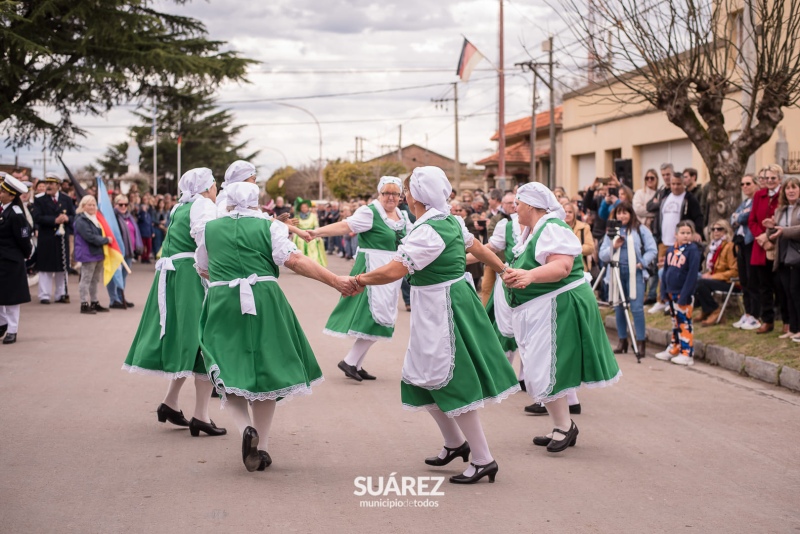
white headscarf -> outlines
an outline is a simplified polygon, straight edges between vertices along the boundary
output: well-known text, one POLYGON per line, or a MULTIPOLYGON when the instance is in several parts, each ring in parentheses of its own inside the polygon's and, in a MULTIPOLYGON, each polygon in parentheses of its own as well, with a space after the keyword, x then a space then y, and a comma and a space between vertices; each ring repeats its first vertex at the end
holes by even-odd
POLYGON ((379 182, 378 187, 378 192, 381 193, 386 185, 391 184, 396 185, 399 189, 401 193, 403 189, 402 181, 398 177, 390 176, 382 176, 379 182))
POLYGON ((259 203, 259 187, 255 184, 247 182, 231 183, 226 189, 227 195, 227 206, 231 208, 228 214, 236 214, 249 217, 262 217, 262 212, 258 209, 259 203))
POLYGON ((225 173, 224 181, 221 187, 225 188, 234 183, 238 183, 257 175, 255 166, 248 162, 241 160, 237 160, 228 167, 225 173))
POLYGON ((428 210, 432 208, 437 210, 442 213, 449 214, 449 197, 452 191, 452 187, 443 170, 434 166, 416 167, 410 176, 410 190, 411 194, 415 200, 422 203, 428 210))
POLYGON ((179 187, 182 193, 178 203, 184 204, 191 202, 197 199, 200 194, 208 190, 215 182, 211 169, 205 168, 196 168, 188 171, 179 179, 179 187))
POLYGON ((519 187, 516 197, 517 200, 536 208, 545 210, 549 213, 554 213, 563 221, 566 216, 564 209, 550 189, 538 182, 530 182, 519 187))

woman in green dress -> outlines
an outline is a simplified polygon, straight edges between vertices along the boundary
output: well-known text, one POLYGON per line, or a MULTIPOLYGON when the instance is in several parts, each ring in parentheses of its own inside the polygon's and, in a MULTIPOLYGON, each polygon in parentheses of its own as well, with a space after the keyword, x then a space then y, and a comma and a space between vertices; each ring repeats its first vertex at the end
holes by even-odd
POLYGON ((464 473, 450 477, 450 483, 475 483, 485 476, 493 483, 499 467, 491 454, 476 410, 488 402, 499 402, 520 390, 513 368, 508 362, 475 290, 465 279, 466 250, 499 273, 506 269, 498 257, 479 242, 465 229, 463 219, 450 215, 447 202, 452 188, 443 171, 436 167, 417 167, 407 180, 408 203, 417 220, 397 251, 394 261, 376 270, 356 275, 355 282, 362 287, 391 283, 409 274, 412 305, 409 342, 402 371, 401 398, 404 407, 411 410, 428 410, 441 430, 445 443, 439 455, 424 460, 429 465, 442 466, 459 457, 466 462, 472 452, 472 461, 464 473))
MULTIPOLYGON (((400 241, 412 226, 406 214, 397 208, 402 190, 402 182, 398 177, 383 176, 378 183, 379 199, 359 208, 353 215, 345 220, 309 232, 314 237, 329 237, 351 232, 358 234, 359 244, 358 252, 350 275, 354 276, 374 270, 392 261, 400 241)), ((372 287, 357 295, 341 298, 326 324, 324 333, 338 337, 355 337, 353 346, 347 355, 338 365, 347 377, 360 381, 377 379, 362 368, 366 353, 377 340, 389 340, 393 336, 402 279, 389 284, 372 287)))
POLYGON ((299 274, 325 283, 345 294, 352 294, 355 288, 348 277, 338 277, 299 253, 290 239, 286 225, 263 214, 258 207, 259 188, 255 184, 240 182, 227 187, 227 216, 210 221, 196 235, 197 242, 196 267, 200 275, 208 280, 209 287, 200 318, 200 343, 208 372, 220 396, 222 405, 228 404, 233 419, 242 437, 242 459, 248 471, 263 470, 271 464, 267 443, 276 403, 295 396, 310 394, 312 385, 322 381, 322 374, 301 326, 277 282, 281 264, 299 274), (252 419, 248 409, 248 400, 252 405, 252 419))
MULTIPOLYGON (((292 239, 299 252, 308 257, 323 267, 327 267, 327 258, 323 241, 320 239, 312 239, 307 241, 300 236, 294 235, 292 239)), ((311 201, 298 197, 295 201, 294 208, 298 218, 297 229, 309 232, 319 228, 319 223, 317 214, 311 211, 311 201)))
POLYGON ((192 436, 198 436, 200 431, 212 436, 226 434, 225 428, 218 428, 209 417, 208 406, 213 387, 208 378, 198 342, 198 325, 205 292, 201 279, 193 267, 195 256, 196 243, 191 234, 192 226, 215 216, 216 185, 211 170, 206 168, 197 168, 186 172, 178 183, 183 195, 170 215, 170 222, 162 248, 161 257, 155 265, 156 273, 137 331, 127 358, 122 368, 130 372, 163 376, 171 380, 166 395, 157 412, 158 420, 189 428, 192 436), (178 395, 188 376, 194 376, 196 395, 194 417, 188 422, 178 407, 178 395))
POLYGON ((520 187, 517 193, 517 212, 520 225, 526 227, 514 252, 512 264, 503 277, 506 288, 506 300, 513 310, 512 325, 524 366, 524 378, 527 392, 535 401, 544 403, 554 426, 552 433, 534 438, 535 445, 546 446, 549 452, 559 452, 576 443, 578 427, 571 421, 567 395, 581 386, 602 388, 619 380, 621 374, 607 337, 593 293, 584 275, 580 241, 564 221, 564 210, 551 191, 540 183, 529 183, 520 187))

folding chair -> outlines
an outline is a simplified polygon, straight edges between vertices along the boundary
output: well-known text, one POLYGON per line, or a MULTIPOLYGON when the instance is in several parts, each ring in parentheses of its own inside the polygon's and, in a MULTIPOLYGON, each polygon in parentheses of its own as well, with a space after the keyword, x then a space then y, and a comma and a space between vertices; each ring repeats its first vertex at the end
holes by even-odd
POLYGON ((721 307, 720 312, 714 324, 719 324, 724 315, 728 303, 732 295, 736 294, 740 308, 744 314, 743 305, 741 299, 742 293, 742 289, 739 283, 739 277, 732 277, 730 286, 727 292, 723 291, 714 291, 713 294, 720 296, 725 295, 724 301, 721 307))

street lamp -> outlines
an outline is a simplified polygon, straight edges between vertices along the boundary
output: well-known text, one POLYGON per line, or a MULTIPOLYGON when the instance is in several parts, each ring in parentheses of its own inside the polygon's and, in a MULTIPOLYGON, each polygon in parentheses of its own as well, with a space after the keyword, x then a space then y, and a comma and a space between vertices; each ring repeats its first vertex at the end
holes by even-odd
POLYGON ((323 185, 322 162, 322 144, 323 142, 320 124, 316 117, 312 112, 305 108, 297 105, 280 102, 271 102, 274 104, 297 109, 306 113, 314 120, 318 129, 319 143, 318 175, 319 187, 319 199, 323 199, 323 185))

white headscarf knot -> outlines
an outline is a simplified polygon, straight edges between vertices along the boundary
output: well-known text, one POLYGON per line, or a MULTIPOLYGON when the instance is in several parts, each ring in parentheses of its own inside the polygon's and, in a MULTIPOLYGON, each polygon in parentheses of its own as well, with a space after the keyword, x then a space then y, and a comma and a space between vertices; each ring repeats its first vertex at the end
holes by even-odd
POLYGON ((549 213, 555 213, 560 219, 564 220, 566 216, 564 209, 550 189, 538 182, 531 182, 520 186, 517 192, 516 199, 535 208, 546 210, 549 213))
POLYGON ((245 182, 231 183, 226 189, 227 195, 227 206, 233 208, 228 213, 236 213, 245 216, 261 216, 261 212, 258 208, 259 204, 259 197, 260 189, 256 184, 245 182))
POLYGON ((181 204, 192 202, 197 199, 200 194, 208 190, 215 182, 211 169, 205 168, 196 168, 190 170, 183 174, 179 181, 179 188, 182 194, 179 200, 181 204))
POLYGON ((446 214, 450 214, 449 205, 449 197, 452 191, 452 187, 443 170, 434 166, 416 167, 410 176, 410 190, 411 194, 415 200, 422 203, 428 210, 432 208, 446 214))

